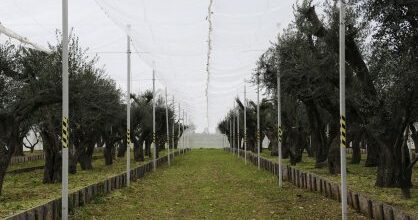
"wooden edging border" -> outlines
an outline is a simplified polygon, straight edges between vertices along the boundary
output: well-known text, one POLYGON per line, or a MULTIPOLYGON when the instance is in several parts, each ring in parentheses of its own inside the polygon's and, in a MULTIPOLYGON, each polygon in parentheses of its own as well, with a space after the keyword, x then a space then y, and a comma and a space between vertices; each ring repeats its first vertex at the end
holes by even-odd
MULTIPOLYGON (((325 178, 315 174, 295 168, 289 165, 285 166, 282 166, 283 180, 291 183, 297 187, 305 189, 313 192, 317 192, 328 198, 330 198, 341 202, 340 185, 325 178)), ((387 220, 417 220, 418 218, 402 211, 392 206, 380 201, 373 200, 362 194, 348 189, 347 194, 348 205, 352 208, 370 219, 387 220)), ((263 157, 260 157, 260 167, 269 172, 275 175, 278 175, 278 163, 274 162, 263 157)), ((257 155, 247 151, 247 160, 257 166, 257 155)), ((227 148, 223 149, 228 152, 236 153, 235 149, 227 148)), ((244 158, 244 151, 240 149, 240 156, 244 158)))
POLYGON ((30 161, 41 160, 45 159, 45 155, 42 151, 42 153, 36 155, 22 156, 13 156, 10 161, 10 165, 22 163, 28 162, 30 161))
MULTIPOLYGON (((89 203, 96 197, 100 195, 104 195, 121 188, 126 187, 126 172, 125 172, 100 182, 92 184, 69 194, 69 210, 70 212, 79 207, 89 203)), ((61 215, 61 197, 60 197, 49 202, 11 216, 5 218, 7 219, 12 220, 47 220, 60 219, 61 215)), ((153 161, 151 161, 130 170, 130 177, 131 181, 134 181, 145 176, 145 174, 153 171, 153 161)), ((157 167, 158 167, 164 164, 168 161, 168 155, 166 155, 157 159, 157 167)), ((170 155, 178 156, 182 153, 192 151, 189 147, 188 149, 180 149, 170 155)))
MULTIPOLYGON (((43 160, 45 159, 45 153, 43 152, 39 153, 41 154, 32 155, 18 156, 14 156, 12 157, 9 165, 11 165, 28 162, 30 161, 43 160)), ((97 152, 103 152, 103 148, 102 147, 100 148, 95 148, 94 151, 97 152)), ((94 154, 93 159, 102 158, 102 156, 97 156, 95 155, 94 154)))
MULTIPOLYGON (((31 172, 35 170, 44 169, 45 166, 43 165, 39 165, 41 166, 36 166, 23 168, 17 169, 6 171, 7 174, 19 174, 27 172, 31 172)), ((101 159, 105 156, 102 155, 93 155, 92 158, 92 160, 96 160, 101 159)))

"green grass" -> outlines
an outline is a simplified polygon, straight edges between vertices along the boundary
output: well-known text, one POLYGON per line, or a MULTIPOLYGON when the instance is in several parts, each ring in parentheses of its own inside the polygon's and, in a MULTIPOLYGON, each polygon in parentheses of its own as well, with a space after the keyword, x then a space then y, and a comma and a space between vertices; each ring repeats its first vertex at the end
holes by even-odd
MULTIPOLYGON (((418 216, 418 168, 416 165, 413 172, 413 182, 414 186, 411 190, 411 199, 403 199, 400 188, 383 188, 375 186, 376 175, 377 167, 365 167, 364 164, 366 155, 362 154, 362 160, 360 164, 350 164, 351 159, 351 155, 348 155, 347 162, 347 180, 348 188, 366 195, 371 198, 395 206, 404 211, 415 216, 418 216)), ((333 175, 329 174, 327 166, 319 169, 314 167, 315 162, 313 158, 309 158, 307 154, 303 154, 302 162, 294 166, 300 169, 311 172, 327 178, 332 181, 340 183, 341 179, 340 175, 333 175)), ((277 156, 273 157, 268 150, 264 150, 261 154, 264 157, 272 160, 277 161, 277 156)), ((290 164, 289 159, 284 159, 282 163, 290 164)))
POLYGON ((24 156, 29 156, 38 155, 43 153, 43 150, 35 150, 32 152, 28 151, 24 151, 24 156))
MULTIPOLYGON (((0 219, 30 208, 43 204, 49 201, 61 197, 61 183, 49 184, 42 184, 43 174, 43 169, 30 172, 18 174, 6 174, 2 194, 0 197, 0 219)), ((94 160, 93 163, 93 170, 83 171, 78 167, 77 174, 69 176, 69 185, 70 191, 74 191, 94 183, 102 181, 117 174, 124 172, 126 169, 126 158, 117 158, 112 166, 106 166, 104 163, 104 159, 94 160)), ((131 159, 131 169, 141 164, 131 159)), ((161 151, 160 156, 166 155, 166 151, 161 151)), ((133 153, 131 153, 131 158, 133 158, 133 153)))
MULTIPOLYGON (((43 159, 39 160, 37 160, 29 161, 21 163, 13 164, 8 167, 7 171, 11 171, 20 169, 33 167, 42 166, 45 164, 45 160, 43 159)), ((94 152, 93 156, 103 156, 103 152, 101 151, 98 151, 94 152)))
MULTIPOLYGON (((276 177, 265 171, 260 171, 253 165, 245 165, 243 161, 221 150, 209 149, 196 149, 182 157, 177 159, 169 169, 166 165, 160 169, 133 183, 131 187, 122 189, 105 196, 97 198, 93 203, 76 210, 70 218, 75 219, 338 219, 340 215, 340 205, 336 201, 330 200, 318 194, 299 189, 286 183, 283 189, 279 189, 276 177)), ((354 219, 366 219, 353 213, 350 209, 350 216, 354 219)))

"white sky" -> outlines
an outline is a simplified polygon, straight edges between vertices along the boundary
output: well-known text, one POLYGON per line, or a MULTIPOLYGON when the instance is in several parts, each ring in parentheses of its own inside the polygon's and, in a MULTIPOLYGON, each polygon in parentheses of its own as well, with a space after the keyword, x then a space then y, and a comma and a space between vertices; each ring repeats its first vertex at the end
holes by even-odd
MULTIPOLYGON (((98 54, 100 58, 100 66, 104 66, 108 75, 115 80, 122 90, 126 92, 126 24, 132 24, 133 51, 132 58, 132 93, 152 87, 152 61, 156 62, 157 86, 161 95, 166 85, 170 96, 174 95, 177 103, 179 101, 190 117, 198 132, 202 131, 206 126, 206 105, 205 90, 207 74, 206 65, 208 30, 207 16, 209 0, 69 0, 69 23, 79 37, 83 47, 89 47, 92 55, 98 54)), ((213 26, 212 39, 211 71, 209 87, 209 117, 210 131, 214 132, 217 124, 232 106, 234 98, 239 95, 242 99, 244 80, 249 79, 259 56, 266 50, 281 30, 286 27, 293 18, 292 6, 295 0, 213 0, 212 17, 213 26)), ((48 42, 55 44, 55 31, 61 28, 61 0, 0 0, 0 23, 42 46, 46 46, 48 42)), ((256 100, 255 87, 249 87, 247 90, 249 99, 256 100)), ((4 34, 0 39, 4 42, 4 34)))

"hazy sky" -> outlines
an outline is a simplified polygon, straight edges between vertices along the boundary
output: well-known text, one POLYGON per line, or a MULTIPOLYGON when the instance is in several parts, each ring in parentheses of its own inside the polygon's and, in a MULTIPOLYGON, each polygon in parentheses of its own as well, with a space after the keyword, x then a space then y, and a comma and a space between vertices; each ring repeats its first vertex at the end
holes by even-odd
MULTIPOLYGON (((132 93, 151 88, 152 68, 154 62, 158 80, 157 84, 159 92, 163 94, 164 87, 167 86, 171 101, 172 94, 190 116, 198 131, 202 131, 206 126, 206 103, 205 92, 207 76, 206 69, 208 26, 207 20, 209 0, 69 0, 69 24, 80 39, 82 46, 90 48, 89 54, 100 56, 99 66, 104 66, 109 76, 115 80, 122 90, 126 92, 126 56, 127 38, 126 25, 131 23, 133 44, 132 65, 132 93)), ((212 15, 213 28, 212 37, 212 51, 210 63, 209 104, 209 117, 210 131, 214 132, 217 124, 232 106, 234 97, 243 97, 244 80, 250 78, 257 59, 276 37, 279 32, 293 19, 292 6, 295 0, 213 0, 212 15)), ((61 0, 0 0, 0 22, 7 27, 41 45, 46 46, 48 42, 56 44, 55 30, 61 30, 61 0)), ((252 85, 248 85, 248 97, 254 100, 256 96, 252 85)), ((0 39, 4 41, 4 34, 0 39)))

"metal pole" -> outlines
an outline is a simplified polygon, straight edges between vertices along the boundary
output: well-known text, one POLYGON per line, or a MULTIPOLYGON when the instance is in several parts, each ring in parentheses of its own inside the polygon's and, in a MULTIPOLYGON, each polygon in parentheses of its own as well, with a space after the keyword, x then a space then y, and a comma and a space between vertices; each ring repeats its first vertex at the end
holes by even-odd
POLYGON ((185 113, 185 133, 184 137, 185 149, 186 149, 189 147, 188 144, 187 140, 188 136, 187 138, 188 134, 188 127, 187 129, 188 122, 187 113, 185 113))
POLYGON ((229 127, 230 132, 229 136, 230 136, 229 144, 232 151, 233 151, 232 140, 232 119, 230 119, 229 121, 230 129, 229 127))
POLYGON ((246 115, 246 107, 247 103, 246 96, 246 85, 244 85, 244 154, 245 164, 247 164, 247 132, 246 115))
POLYGON ((62 3, 62 101, 62 163, 62 220, 68 220, 68 159, 69 129, 68 130, 69 123, 69 88, 68 57, 68 0, 63 0, 62 3))
POLYGON ((225 146, 225 137, 223 135, 222 138, 223 136, 222 141, 222 147, 224 150, 225 146))
POLYGON ((235 131, 236 127, 236 123, 235 108, 236 108, 235 105, 235 101, 233 105, 232 117, 233 121, 233 125, 232 130, 233 128, 233 151, 235 155, 236 152, 236 129, 235 131))
POLYGON ((179 123, 178 134, 178 144, 179 154, 181 154, 181 150, 180 139, 181 135, 180 137, 181 131, 181 115, 180 102, 178 105, 178 111, 179 109, 178 113, 179 115, 178 114, 179 119, 179 123))
POLYGON ((309 139, 309 149, 312 150, 312 139, 310 134, 309 139))
POLYGON ((185 143, 185 138, 184 140, 185 134, 185 111, 183 108, 183 115, 182 119, 183 117, 182 129, 183 133, 182 134, 182 143, 183 153, 184 155, 185 143))
POLYGON ((127 103, 127 139, 126 154, 126 158, 127 176, 126 178, 127 184, 128 187, 130 183, 130 149, 131 145, 130 130, 130 121, 131 105, 130 101, 131 85, 131 54, 130 41, 131 43, 130 34, 130 25, 128 25, 127 28, 128 33, 127 38, 127 95, 126 99, 127 103))
POLYGON ((240 154, 240 129, 239 123, 240 125, 240 119, 239 121, 240 115, 239 107, 238 105, 237 114, 237 142, 238 158, 240 154))
POLYGON ((278 170, 279 180, 279 187, 282 187, 282 136, 281 117, 281 95, 280 91, 281 89, 280 82, 281 82, 280 78, 280 74, 278 71, 277 76, 277 96, 278 114, 278 166, 279 172, 278 170))
POLYGON ((165 87, 165 93, 166 115, 166 119, 167 135, 167 142, 166 146, 168 151, 168 166, 172 165, 170 163, 170 148, 169 141, 170 137, 169 132, 169 123, 168 106, 167 89, 167 87, 165 87))
POLYGON ((339 35, 340 39, 339 46, 340 61, 339 59, 340 69, 340 121, 341 139, 340 137, 341 145, 340 151, 341 163, 341 189, 342 211, 342 219, 344 220, 348 219, 347 200, 346 166, 346 127, 345 90, 345 4, 343 0, 340 0, 340 22, 339 35))
POLYGON ((153 161, 153 170, 156 171, 156 156, 157 152, 156 139, 155 135, 156 135, 155 115, 156 96, 155 89, 155 63, 153 63, 153 97, 152 102, 153 108, 152 106, 153 124, 153 137, 152 144, 154 148, 153 161))
MULTIPOLYGON (((190 141, 190 125, 187 129, 187 134, 186 139, 188 149, 189 148, 191 148, 190 141)), ((189 119, 190 121, 189 115, 186 114, 187 123, 189 126, 190 122, 189 119)))
POLYGON ((260 142, 260 122, 259 107, 260 103, 259 96, 259 78, 259 74, 257 74, 257 135, 256 141, 257 139, 257 159, 258 169, 260 169, 260 147, 261 149, 260 142))
POLYGON ((173 160, 175 157, 175 107, 174 94, 173 97, 173 116, 172 131, 172 142, 173 156, 173 160))

